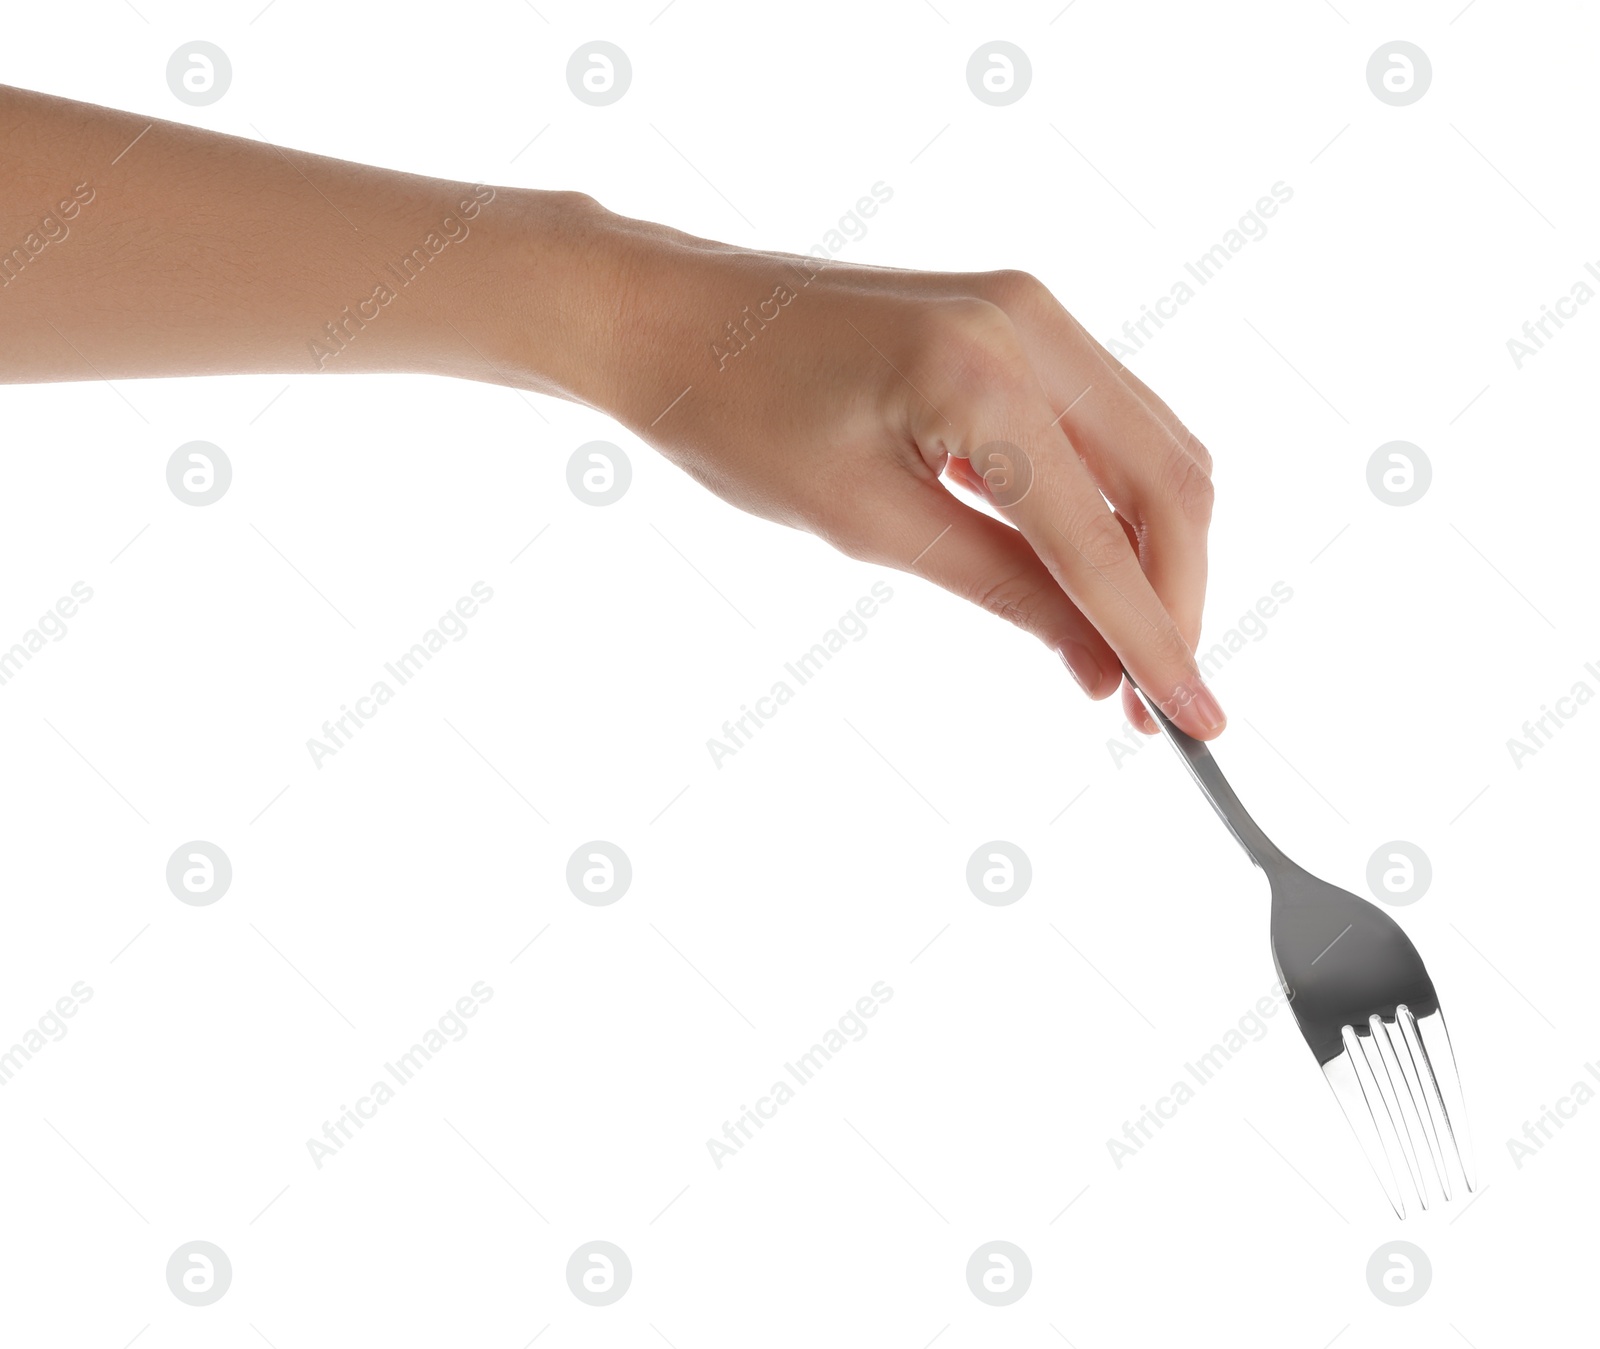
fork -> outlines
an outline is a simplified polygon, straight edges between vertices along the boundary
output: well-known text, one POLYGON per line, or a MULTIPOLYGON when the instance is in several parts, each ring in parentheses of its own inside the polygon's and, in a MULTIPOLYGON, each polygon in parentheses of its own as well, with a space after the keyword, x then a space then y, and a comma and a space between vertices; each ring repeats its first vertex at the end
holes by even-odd
POLYGON ((1245 811, 1205 745, 1177 728, 1150 696, 1134 685, 1139 697, 1247 855, 1266 873, 1271 885, 1270 940, 1275 967, 1300 1030, 1322 1070, 1399 1218, 1407 1216, 1399 1177, 1408 1174, 1422 1209, 1438 1194, 1448 1203, 1456 1181, 1473 1191, 1473 1159, 1460 1081, 1439 999, 1418 952, 1398 924, 1380 907, 1311 875, 1280 851, 1245 811))

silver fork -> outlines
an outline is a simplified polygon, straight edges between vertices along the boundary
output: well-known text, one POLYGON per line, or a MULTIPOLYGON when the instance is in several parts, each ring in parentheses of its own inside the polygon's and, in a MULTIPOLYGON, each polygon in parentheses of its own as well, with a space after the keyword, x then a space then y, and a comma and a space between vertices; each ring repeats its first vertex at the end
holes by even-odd
POLYGON ((1474 1188, 1472 1152, 1459 1076, 1439 1000, 1418 952, 1394 920, 1376 905, 1314 877, 1285 856, 1246 813, 1205 745, 1177 728, 1142 688, 1138 695, 1251 861, 1265 872, 1271 884, 1270 938, 1274 962, 1294 1016, 1399 1218, 1407 1213, 1399 1177, 1408 1174, 1422 1208, 1440 1194, 1448 1203, 1458 1181, 1468 1192, 1474 1188))

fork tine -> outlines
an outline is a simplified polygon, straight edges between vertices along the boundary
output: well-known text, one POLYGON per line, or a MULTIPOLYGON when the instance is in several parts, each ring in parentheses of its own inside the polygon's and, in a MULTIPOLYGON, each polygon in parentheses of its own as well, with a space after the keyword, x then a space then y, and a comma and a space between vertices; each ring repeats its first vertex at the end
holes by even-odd
POLYGON ((1448 1186, 1441 1178, 1441 1163, 1423 1121, 1426 1105, 1418 1087, 1405 1070, 1409 1060, 1409 1052, 1400 1039, 1401 1033, 1394 1023, 1385 1022, 1376 1014, 1369 1018, 1372 1042, 1383 1064, 1397 1109, 1396 1114, 1408 1160, 1413 1166, 1413 1177, 1422 1206, 1426 1209, 1438 1193, 1432 1191, 1430 1180, 1438 1185, 1446 1201, 1449 1197, 1448 1186))
POLYGON ((1349 1026, 1343 1028, 1344 1051, 1322 1064, 1322 1069, 1372 1168, 1400 1219, 1406 1218, 1406 1208, 1398 1181, 1391 1148, 1380 1127, 1377 1110, 1381 1108, 1387 1121, 1387 1109, 1377 1092, 1375 1080, 1370 1082, 1371 1070, 1349 1026))
POLYGON ((1467 1191, 1475 1191, 1473 1154, 1461 1083, 1441 1008, 1417 1019, 1407 1006, 1401 1005, 1397 1010, 1398 1019, 1421 1069, 1429 1090, 1430 1109, 1437 1109, 1442 1125, 1439 1131, 1441 1146, 1448 1138, 1467 1191))
POLYGON ((1425 1210, 1428 1206, 1428 1196, 1410 1127, 1399 1094, 1400 1085, 1398 1067, 1392 1072, 1383 1054, 1382 1023, 1378 1016, 1369 1017, 1365 1035, 1353 1030, 1355 1042, 1359 1045, 1385 1108, 1393 1133, 1393 1141, 1405 1163, 1421 1207, 1425 1210))
MULTIPOLYGON (((1446 1203, 1453 1199, 1453 1185, 1439 1137, 1438 1118, 1443 1112, 1437 1111, 1424 1083, 1424 1073, 1401 1024, 1401 1019, 1410 1013, 1402 1004, 1394 1022, 1383 1023, 1389 1047, 1406 1083, 1413 1110, 1433 1163, 1433 1171, 1446 1203)), ((1417 1148, 1420 1162, 1421 1148, 1417 1148)))

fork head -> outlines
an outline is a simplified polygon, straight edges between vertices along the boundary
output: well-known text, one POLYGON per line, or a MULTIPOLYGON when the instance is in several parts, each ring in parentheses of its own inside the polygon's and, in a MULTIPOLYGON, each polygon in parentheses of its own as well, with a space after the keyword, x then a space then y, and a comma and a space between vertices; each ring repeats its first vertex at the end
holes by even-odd
POLYGON ((1271 942, 1274 961, 1297 1022, 1399 1217, 1406 1217, 1405 1175, 1420 1206, 1473 1187, 1473 1162, 1460 1083, 1439 1000, 1418 952, 1398 924, 1381 907, 1320 880, 1291 863, 1267 868, 1272 884, 1271 942))
POLYGON ((1314 877, 1286 857, 1248 815, 1204 744, 1179 731, 1159 702, 1139 688, 1139 696, 1211 804, 1254 863, 1265 871, 1272 885, 1271 941, 1274 961, 1294 1015, 1399 1217, 1407 1213, 1399 1177, 1409 1175, 1417 1199, 1425 1209, 1433 1196, 1450 1200, 1455 1185, 1472 1190, 1473 1162, 1459 1078, 1437 995, 1419 954, 1399 926, 1381 908, 1314 877))

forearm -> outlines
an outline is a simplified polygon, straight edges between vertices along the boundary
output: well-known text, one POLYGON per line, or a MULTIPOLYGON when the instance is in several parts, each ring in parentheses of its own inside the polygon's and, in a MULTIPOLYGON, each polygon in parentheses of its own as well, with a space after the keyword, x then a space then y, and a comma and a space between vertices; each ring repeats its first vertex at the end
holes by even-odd
POLYGON ((19 382, 240 373, 422 372, 512 384, 590 399, 602 341, 606 260, 576 223, 596 209, 578 196, 463 184, 364 166, 29 92, 0 88, 0 380, 19 382))

